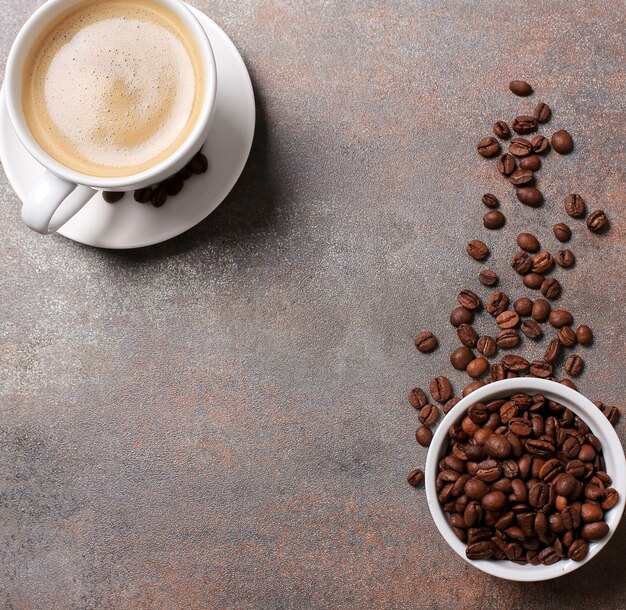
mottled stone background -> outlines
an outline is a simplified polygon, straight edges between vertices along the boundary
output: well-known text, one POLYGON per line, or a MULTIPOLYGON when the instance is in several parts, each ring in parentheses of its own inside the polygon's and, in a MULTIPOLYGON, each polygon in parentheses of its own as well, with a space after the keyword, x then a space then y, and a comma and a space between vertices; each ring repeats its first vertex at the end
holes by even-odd
MULTIPOLYGON (((406 390, 449 368, 448 353, 455 343, 445 320, 459 288, 475 284, 479 265, 463 254, 465 242, 478 236, 488 240, 505 289, 515 297, 525 294, 508 266, 516 233, 529 227, 553 250, 552 223, 567 220, 560 205, 565 194, 576 191, 611 215, 612 229, 607 236, 590 235, 579 221, 572 221, 577 267, 557 274, 566 284, 561 302, 598 333, 579 387, 592 398, 622 405, 626 389, 624 335, 626 225, 624 221, 624 5, 623 1, 365 2, 257 1, 225 2, 193 0, 232 36, 249 67, 258 100, 258 126, 251 158, 239 184, 215 213, 187 234, 157 247, 127 252, 102 251, 29 231, 18 220, 18 202, 3 174, 0 180, 0 606, 4 608, 504 608, 625 607, 626 530, 623 526, 600 557, 571 576, 550 583, 523 585, 497 580, 476 571, 450 551, 433 526, 422 491, 406 485, 406 471, 425 462, 426 451, 415 444, 416 414, 406 401, 406 390), (540 181, 548 203, 541 211, 520 207, 491 164, 475 155, 474 142, 489 131, 492 122, 530 108, 540 98, 555 109, 548 129, 569 128, 577 141, 574 155, 548 158, 540 181), (495 235, 482 229, 480 195, 488 189, 502 198, 509 224, 495 235), (429 357, 416 352, 411 337, 425 327, 440 332, 442 348, 429 357), (523 101, 507 92, 511 77, 530 79, 539 97, 523 101)), ((4 59, 19 28, 39 1, 3 2, 0 56, 4 59)), ((454 373, 457 388, 467 381, 454 373)))

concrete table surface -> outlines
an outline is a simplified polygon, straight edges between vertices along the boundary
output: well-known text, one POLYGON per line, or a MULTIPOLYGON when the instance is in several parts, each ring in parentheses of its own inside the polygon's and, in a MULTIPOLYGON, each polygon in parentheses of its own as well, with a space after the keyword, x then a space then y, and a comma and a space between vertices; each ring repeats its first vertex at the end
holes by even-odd
MULTIPOLYGON (((441 371, 449 374, 448 353, 455 343, 446 321, 458 290, 477 285, 478 265, 464 254, 465 243, 476 236, 489 242, 505 290, 515 297, 525 294, 508 265, 517 232, 528 227, 555 250, 550 226, 569 219, 578 263, 573 270, 556 272, 565 285, 561 303, 597 331, 579 387, 590 397, 621 406, 625 393, 625 295, 623 2, 522 1, 476 2, 331 2, 260 0, 225 2, 193 0, 234 38, 250 70, 258 102, 258 125, 251 157, 238 186, 211 217, 183 236, 152 248, 126 252, 103 251, 31 232, 19 222, 18 202, 3 174, 0 180, 0 606, 4 608, 508 608, 625 607, 626 534, 623 525, 601 556, 572 575, 553 582, 525 585, 496 580, 475 570, 450 551, 432 523, 423 492, 406 485, 407 470, 425 462, 426 451, 415 444, 416 413, 406 402, 406 392, 441 371), (550 156, 541 176, 547 204, 537 211, 517 205, 492 164, 476 156, 474 145, 496 119, 515 116, 541 98, 555 110, 547 131, 567 127, 575 137, 576 152, 568 157, 550 156), (562 213, 562 196, 575 191, 611 215, 609 234, 597 237, 562 213), (487 190, 502 197, 507 227, 488 236, 482 226, 480 197, 487 190), (416 352, 411 337, 420 329, 435 329, 443 346, 429 358, 416 352), (509 94, 506 83, 516 77, 529 79, 538 95, 526 101, 509 94)), ((5 59, 17 31, 39 1, 19 0, 4 3, 0 55, 5 59)), ((458 389, 469 380, 449 375, 458 389)))

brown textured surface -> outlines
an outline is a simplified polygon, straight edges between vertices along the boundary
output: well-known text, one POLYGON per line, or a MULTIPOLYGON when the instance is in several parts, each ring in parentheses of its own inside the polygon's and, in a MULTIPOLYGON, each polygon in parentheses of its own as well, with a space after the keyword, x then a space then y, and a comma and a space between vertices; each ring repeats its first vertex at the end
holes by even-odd
MULTIPOLYGON (((507 265, 517 231, 529 227, 552 249, 551 224, 566 220, 573 228, 577 267, 558 273, 566 285, 561 302, 598 332, 580 388, 592 398, 621 404, 625 393, 624 340, 625 261, 623 3, 521 2, 209 2, 195 1, 233 37, 251 70, 258 100, 258 127, 251 160, 232 196, 206 221, 177 240, 145 250, 122 253, 98 251, 55 237, 40 237, 19 224, 17 199, 1 177, 0 430, 0 606, 8 608, 500 608, 625 607, 626 534, 624 525, 600 557, 571 576, 549 583, 525 586, 496 580, 473 569, 450 551, 432 525, 423 494, 405 484, 406 472, 425 461, 425 450, 414 444, 415 413, 406 403, 406 391, 441 370, 450 371, 446 356, 455 344, 445 322, 456 293, 470 280, 483 297, 490 293, 473 279, 481 266, 462 254, 467 240, 485 238, 511 297, 524 294, 507 265), (491 164, 475 155, 474 142, 496 121, 532 107, 536 98, 547 101, 555 113, 547 129, 569 128, 577 148, 569 158, 549 157, 541 181, 548 203, 541 211, 520 207, 491 164), (614 225, 607 236, 593 236, 561 211, 562 196, 574 191, 607 210, 614 225), (479 197, 488 189, 502 198, 508 222, 504 231, 490 235, 481 227, 479 197), (441 329, 442 348, 429 356, 416 352, 411 335, 423 328, 441 329), (508 93, 507 81, 514 77, 530 79, 539 97, 524 101, 508 93)), ((7 2, 0 42, 3 59, 21 24, 39 1, 7 2)))

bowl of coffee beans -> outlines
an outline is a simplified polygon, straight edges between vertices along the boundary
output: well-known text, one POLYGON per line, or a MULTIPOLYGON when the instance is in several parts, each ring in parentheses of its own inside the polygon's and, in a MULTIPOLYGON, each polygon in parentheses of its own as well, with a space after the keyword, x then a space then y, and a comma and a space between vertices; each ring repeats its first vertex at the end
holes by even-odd
POLYGON ((436 525, 450 546, 470 564, 491 575, 515 581, 538 581, 551 579, 573 571, 597 555, 617 528, 624 509, 626 490, 626 460, 618 436, 600 409, 578 392, 559 383, 537 378, 516 378, 491 383, 472 392, 452 408, 434 434, 427 457, 425 479, 428 504, 436 525))

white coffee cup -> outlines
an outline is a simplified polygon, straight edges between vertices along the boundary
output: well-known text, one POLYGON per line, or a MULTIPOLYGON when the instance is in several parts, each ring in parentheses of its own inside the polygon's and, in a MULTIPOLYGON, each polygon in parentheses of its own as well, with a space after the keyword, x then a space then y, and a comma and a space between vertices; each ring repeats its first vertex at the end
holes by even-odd
POLYGON ((82 174, 62 164, 45 152, 32 135, 22 109, 22 77, 24 64, 31 48, 39 36, 57 16, 84 0, 48 0, 28 20, 22 28, 12 46, 7 62, 5 81, 5 96, 10 120, 20 140, 29 153, 47 170, 34 184, 23 204, 22 219, 27 226, 40 233, 47 234, 55 232, 82 208, 99 190, 116 191, 129 191, 153 185, 171 176, 184 167, 199 150, 207 139, 214 107, 217 82, 214 55, 208 38, 200 23, 185 4, 179 0, 152 0, 173 12, 182 22, 200 50, 204 66, 205 88, 203 104, 200 114, 187 139, 166 159, 146 170, 133 175, 113 178, 98 177, 82 174))

